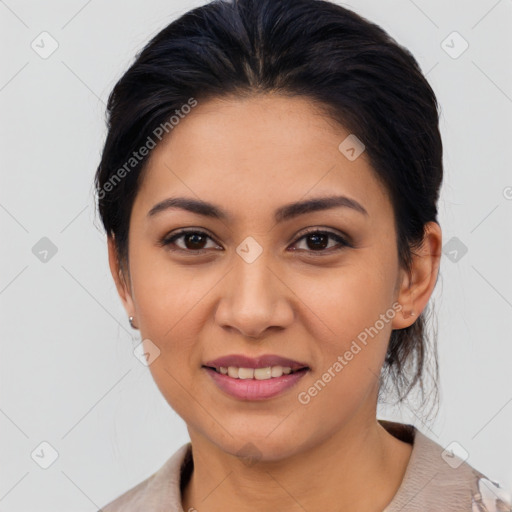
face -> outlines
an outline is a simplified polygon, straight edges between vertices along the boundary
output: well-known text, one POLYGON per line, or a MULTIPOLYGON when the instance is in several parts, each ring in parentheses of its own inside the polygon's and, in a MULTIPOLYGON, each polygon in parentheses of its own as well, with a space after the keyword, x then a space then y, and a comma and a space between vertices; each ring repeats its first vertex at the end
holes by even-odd
MULTIPOLYGON (((307 99, 266 96, 249 99, 213 100, 197 106, 152 153, 132 211, 129 233, 129 285, 117 284, 127 312, 133 316, 150 353, 156 345, 160 353, 149 366, 155 382, 170 405, 187 423, 192 440, 200 438, 233 455, 248 443, 255 445, 264 459, 280 459, 311 448, 345 428, 361 428, 375 419, 378 379, 392 329, 405 327, 413 322, 404 320, 398 302, 407 297, 405 273, 399 268, 392 204, 364 154, 351 160, 338 148, 349 132, 327 119, 307 99), (252 358, 270 354, 305 364, 308 369, 268 381, 239 379, 237 397, 218 384, 220 378, 202 365, 224 356, 243 355, 252 358), (211 203, 221 214, 214 216, 162 203, 173 197, 211 203), (329 208, 283 209, 293 204, 328 197, 347 197, 329 208)), ((111 266, 116 277, 112 243, 110 239, 111 266)))

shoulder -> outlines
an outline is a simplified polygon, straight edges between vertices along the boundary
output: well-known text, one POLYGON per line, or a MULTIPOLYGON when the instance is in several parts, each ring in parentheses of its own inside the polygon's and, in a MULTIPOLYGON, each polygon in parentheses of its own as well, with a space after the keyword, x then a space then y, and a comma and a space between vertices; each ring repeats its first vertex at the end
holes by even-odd
POLYGON ((450 447, 444 448, 412 426, 414 439, 412 454, 401 485, 390 505, 386 508, 384 512, 395 512, 399 511, 408 512, 431 512, 442 510, 446 512, 512 512, 510 493, 506 492, 500 485, 477 470, 461 458, 454 454, 450 447))
POLYGON ((182 472, 190 462, 190 453, 191 443, 183 444, 155 473, 125 492, 103 507, 97 512, 150 512, 162 510, 162 507, 167 507, 171 510, 181 511, 181 497, 180 488, 182 472))

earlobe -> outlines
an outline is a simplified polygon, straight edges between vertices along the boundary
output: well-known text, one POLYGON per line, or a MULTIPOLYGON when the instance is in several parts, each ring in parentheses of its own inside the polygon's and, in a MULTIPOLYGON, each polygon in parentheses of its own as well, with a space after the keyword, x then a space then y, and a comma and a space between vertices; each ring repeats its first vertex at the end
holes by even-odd
POLYGON ((442 234, 440 226, 435 222, 428 222, 425 227, 423 241, 420 247, 413 250, 410 275, 402 269, 402 282, 397 300, 402 306, 400 314, 396 316, 393 322, 393 329, 402 329, 408 327, 414 323, 426 306, 434 289, 437 279, 440 264, 442 245, 442 234))

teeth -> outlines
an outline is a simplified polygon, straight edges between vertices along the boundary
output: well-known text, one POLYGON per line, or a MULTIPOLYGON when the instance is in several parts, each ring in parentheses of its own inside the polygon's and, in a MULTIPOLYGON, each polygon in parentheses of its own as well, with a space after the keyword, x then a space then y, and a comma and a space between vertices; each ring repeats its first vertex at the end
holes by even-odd
POLYGON ((238 368, 229 366, 231 367, 228 367, 228 376, 234 378, 239 378, 239 373, 238 368))
POLYGON ((250 379, 254 378, 254 369, 246 368, 238 368, 238 372, 235 367, 229 367, 231 368, 228 368, 228 372, 232 368, 233 368, 232 373, 234 373, 237 371, 239 380, 240 379, 250 379))
POLYGON ((267 379, 280 377, 284 374, 290 374, 292 370, 290 367, 274 366, 254 369, 252 368, 247 368, 230 366, 228 367, 221 367, 215 370, 219 373, 233 378, 246 379, 267 380, 267 379))
POLYGON ((270 367, 267 367, 263 368, 259 368, 254 370, 254 378, 258 380, 264 380, 268 379, 272 377, 272 368, 270 367))

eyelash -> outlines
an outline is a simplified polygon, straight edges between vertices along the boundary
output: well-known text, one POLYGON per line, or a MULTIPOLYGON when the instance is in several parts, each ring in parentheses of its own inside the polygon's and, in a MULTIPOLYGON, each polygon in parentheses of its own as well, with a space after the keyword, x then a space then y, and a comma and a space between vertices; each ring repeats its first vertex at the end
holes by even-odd
MULTIPOLYGON (((302 234, 293 244, 294 245, 311 235, 326 235, 340 244, 333 252, 332 248, 315 251, 306 249, 306 252, 312 253, 315 256, 323 256, 325 253, 330 254, 348 247, 352 248, 353 246, 347 239, 332 231, 320 230, 315 228, 302 234)), ((168 247, 173 244, 177 240, 188 234, 196 234, 207 237, 217 243, 208 233, 200 230, 182 230, 173 235, 165 237, 159 241, 159 245, 163 247, 168 247)), ((209 249, 193 250, 178 248, 177 249, 173 248, 172 251, 177 252, 189 253, 197 255, 202 254, 209 249)))

